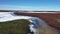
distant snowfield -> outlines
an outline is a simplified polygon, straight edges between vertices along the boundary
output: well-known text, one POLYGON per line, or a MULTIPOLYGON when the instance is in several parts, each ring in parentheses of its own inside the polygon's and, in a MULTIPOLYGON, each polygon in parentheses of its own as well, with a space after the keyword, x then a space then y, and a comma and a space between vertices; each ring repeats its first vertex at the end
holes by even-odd
POLYGON ((12 13, 14 12, 0 12, 0 22, 11 21, 11 20, 22 19, 28 19, 32 17, 26 16, 16 16, 12 13))

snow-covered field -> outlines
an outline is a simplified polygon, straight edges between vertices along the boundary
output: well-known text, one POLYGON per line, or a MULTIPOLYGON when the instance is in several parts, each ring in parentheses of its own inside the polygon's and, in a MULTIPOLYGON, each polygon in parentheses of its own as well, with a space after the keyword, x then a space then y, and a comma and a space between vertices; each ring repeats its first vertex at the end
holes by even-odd
POLYGON ((0 12, 0 22, 11 21, 11 20, 22 19, 28 19, 32 17, 26 16, 17 16, 12 13, 14 12, 0 12))

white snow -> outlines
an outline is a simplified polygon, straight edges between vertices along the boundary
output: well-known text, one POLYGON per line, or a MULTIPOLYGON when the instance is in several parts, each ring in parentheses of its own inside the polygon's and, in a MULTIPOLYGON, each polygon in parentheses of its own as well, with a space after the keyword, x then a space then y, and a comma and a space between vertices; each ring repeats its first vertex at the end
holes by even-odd
POLYGON ((13 12, 0 12, 0 22, 11 21, 11 20, 22 19, 28 19, 32 17, 26 16, 17 16, 13 15, 13 12))

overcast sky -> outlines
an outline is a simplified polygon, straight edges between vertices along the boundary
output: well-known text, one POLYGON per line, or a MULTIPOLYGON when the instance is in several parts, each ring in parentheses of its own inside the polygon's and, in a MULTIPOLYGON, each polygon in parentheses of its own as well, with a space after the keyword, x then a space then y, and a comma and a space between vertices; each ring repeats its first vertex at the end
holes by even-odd
POLYGON ((53 11, 58 10, 59 12, 60 8, 60 0, 0 0, 0 10, 55 10, 53 11))

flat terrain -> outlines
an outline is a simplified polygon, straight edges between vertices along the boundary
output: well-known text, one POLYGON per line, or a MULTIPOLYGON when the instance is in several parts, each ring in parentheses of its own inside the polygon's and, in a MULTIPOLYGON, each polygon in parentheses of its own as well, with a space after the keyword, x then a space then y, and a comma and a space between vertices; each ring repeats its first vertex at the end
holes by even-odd
POLYGON ((29 29, 28 24, 30 23, 26 20, 20 19, 22 20, 16 20, 5 22, 0 22, 0 34, 28 34, 29 29))
POLYGON ((37 12, 33 13, 35 12, 15 12, 16 15, 23 15, 30 16, 39 17, 39 18, 44 20, 46 22, 51 26, 55 28, 60 30, 60 12, 47 12, 43 13, 45 12, 39 12, 41 13, 37 12))

